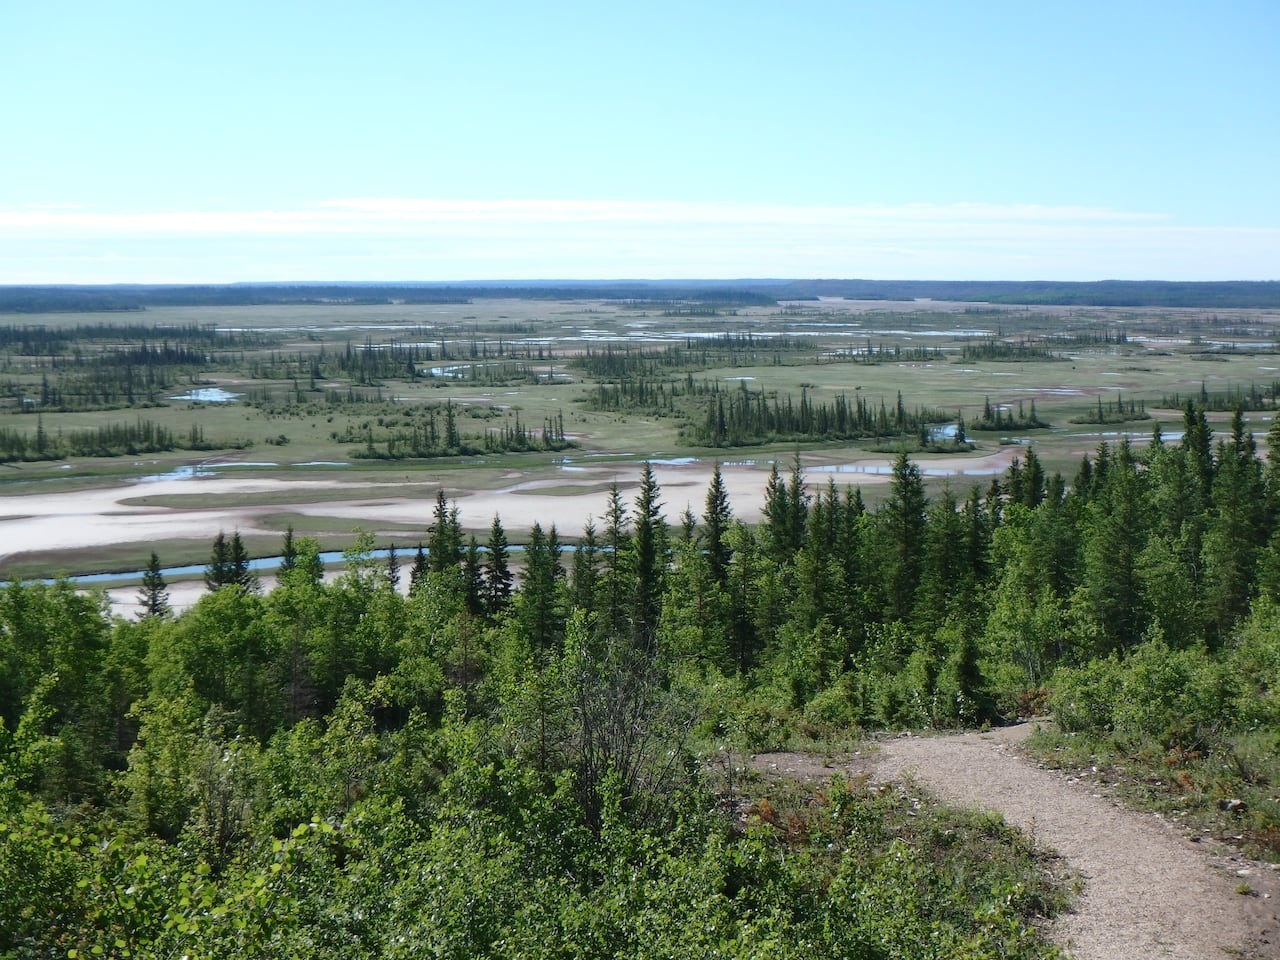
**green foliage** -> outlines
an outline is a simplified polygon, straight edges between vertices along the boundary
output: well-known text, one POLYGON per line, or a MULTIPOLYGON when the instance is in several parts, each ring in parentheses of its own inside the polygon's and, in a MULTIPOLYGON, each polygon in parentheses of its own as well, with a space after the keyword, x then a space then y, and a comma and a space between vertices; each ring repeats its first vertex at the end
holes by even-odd
MULTIPOLYGON (((368 534, 357 535, 342 576, 324 583, 315 541, 289 538, 290 564, 265 596, 231 576, 245 556, 224 536, 218 564, 229 580, 182 614, 121 623, 64 583, 0 588, 1 851, 33 877, 24 907, 16 874, 0 864, 1 951, 151 955, 573 955, 659 955, 1044 956, 1026 921, 1054 908, 1016 838, 992 820, 911 822, 894 796, 835 786, 808 808, 780 812, 758 801, 746 825, 719 814, 709 784, 742 787, 741 752, 847 739, 866 727, 973 727, 1014 714, 1019 696, 1045 685, 1062 728, 1130 753, 1175 757, 1196 795, 1221 797, 1241 783, 1273 796, 1280 660, 1276 611, 1246 586, 1228 602, 1211 582, 1227 559, 1216 540, 1269 518, 1249 511, 1271 483, 1241 429, 1205 463, 1192 448, 1100 451, 1071 492, 1031 454, 985 495, 927 497, 920 469, 901 453, 885 501, 870 511, 856 494, 809 490, 797 456, 789 475, 772 477, 759 531, 735 521, 722 488, 708 491, 702 531, 691 516, 671 539, 652 470, 630 504, 614 489, 599 538, 591 526, 567 578, 556 531, 534 527, 514 584, 500 520, 493 521, 487 553, 464 541, 456 509, 441 490, 428 520, 430 545, 404 596, 368 534)), ((1276 819, 1262 794, 1250 794, 1248 836, 1264 837, 1276 819)))

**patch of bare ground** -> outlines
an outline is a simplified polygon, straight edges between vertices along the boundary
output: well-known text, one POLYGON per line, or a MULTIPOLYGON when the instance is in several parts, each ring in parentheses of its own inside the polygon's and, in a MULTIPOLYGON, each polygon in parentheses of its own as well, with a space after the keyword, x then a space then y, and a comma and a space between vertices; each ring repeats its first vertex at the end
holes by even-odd
POLYGON ((945 736, 899 736, 878 741, 876 747, 850 754, 771 753, 754 756, 751 766, 763 774, 805 780, 823 780, 838 772, 846 776, 867 775, 881 782, 909 779, 949 803, 998 812, 1010 823, 1058 852, 1083 885, 1073 911, 1055 920, 1049 934, 1075 960, 1219 960, 1230 957, 1261 960, 1280 957, 1280 873, 1274 866, 1245 860, 1216 845, 1192 842, 1159 816, 1125 809, 1084 780, 1072 780, 1025 757, 1017 746, 1034 727, 1031 723, 984 732, 945 736))

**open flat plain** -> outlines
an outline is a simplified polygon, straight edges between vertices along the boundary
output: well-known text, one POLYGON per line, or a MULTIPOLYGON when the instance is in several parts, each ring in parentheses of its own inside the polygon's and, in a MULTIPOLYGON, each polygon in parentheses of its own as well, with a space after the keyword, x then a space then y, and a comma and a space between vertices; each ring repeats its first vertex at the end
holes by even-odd
POLYGON ((1168 442, 1178 440, 1184 400, 1208 401, 1210 421, 1224 426, 1233 396, 1248 397, 1248 424, 1260 441, 1268 430, 1280 371, 1280 313, 1258 310, 1020 307, 916 301, 812 300, 766 306, 702 303, 488 299, 465 303, 156 308, 127 315, 38 315, 20 325, 66 334, 44 354, 9 343, 0 377, 7 388, 0 429, 54 438, 142 420, 182 437, 200 435, 199 448, 9 459, 0 472, 0 575, 8 578, 137 571, 155 549, 166 567, 201 563, 218 531, 238 530, 254 555, 270 556, 287 526, 333 550, 349 546, 358 530, 408 549, 424 538, 439 489, 456 504, 463 527, 483 538, 496 512, 516 543, 535 521, 571 540, 603 513, 612 483, 629 503, 645 461, 652 463, 671 523, 687 508, 700 514, 711 472, 720 464, 737 517, 755 520, 772 467, 787 473, 797 457, 810 486, 858 486, 870 502, 881 494, 897 451, 906 449, 936 490, 945 482, 962 498, 974 483, 984 489, 1031 445, 1046 467, 1070 480, 1081 458, 1104 442, 1146 444, 1158 424, 1168 442), (200 331, 203 362, 163 368, 164 385, 130 404, 44 404, 49 383, 73 385, 57 350, 104 358, 131 345, 189 342, 200 331), (745 396, 766 407, 815 409, 860 402, 894 422, 899 410, 923 414, 928 428, 852 438, 762 430, 713 444, 700 434, 715 403, 745 396), (408 456, 405 445, 412 430, 444 429, 447 415, 472 455, 408 456), (502 451, 492 440, 525 430, 527 448, 502 451), (1008 419, 1005 427, 978 429, 988 410, 1008 419), (946 445, 962 421, 967 443, 946 445), (128 326, 136 343, 103 329, 128 326))

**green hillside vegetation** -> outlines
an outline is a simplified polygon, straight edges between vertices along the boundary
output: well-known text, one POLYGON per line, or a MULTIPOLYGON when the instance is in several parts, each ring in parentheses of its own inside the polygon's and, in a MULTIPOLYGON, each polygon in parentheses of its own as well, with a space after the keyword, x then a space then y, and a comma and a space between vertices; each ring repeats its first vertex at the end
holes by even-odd
POLYGON ((669 520, 647 466, 633 502, 613 492, 602 520, 565 551, 558 531, 535 526, 514 575, 500 517, 482 543, 464 534, 443 491, 412 566, 372 558, 372 538, 361 539, 337 582, 322 583, 316 542, 288 535, 280 585, 264 595, 244 568, 238 536, 215 543, 205 598, 173 617, 154 555, 139 599, 150 613, 137 623, 115 620, 67 583, 8 585, 0 594, 0 947, 10 956, 488 955, 519 956, 755 956, 766 942, 776 956, 1050 957, 1034 925, 1064 902, 1033 847, 992 820, 930 807, 921 815, 908 795, 835 779, 816 796, 765 795, 741 766, 745 751, 850 741, 867 730, 993 724, 1048 703, 1065 735, 1146 763, 1164 804, 1206 814, 1228 798, 1238 840, 1251 851, 1280 852, 1280 762, 1280 466, 1259 457, 1241 414, 1214 447, 1203 411, 1188 406, 1178 444, 1100 446, 1069 479, 1046 472, 1033 447, 989 488, 929 496, 915 463, 899 455, 887 499, 868 509, 858 489, 809 489, 799 465, 770 477, 761 526, 740 524, 716 471, 701 514, 669 520))

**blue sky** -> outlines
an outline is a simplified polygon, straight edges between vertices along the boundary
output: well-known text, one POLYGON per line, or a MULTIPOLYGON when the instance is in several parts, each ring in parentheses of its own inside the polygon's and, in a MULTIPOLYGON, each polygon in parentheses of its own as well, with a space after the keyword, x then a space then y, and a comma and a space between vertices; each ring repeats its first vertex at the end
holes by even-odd
POLYGON ((175 3, 0 0, 0 283, 699 277, 858 277, 888 279, 1280 279, 1280 3, 1256 2, 804 2, 606 3, 267 2, 175 3))

